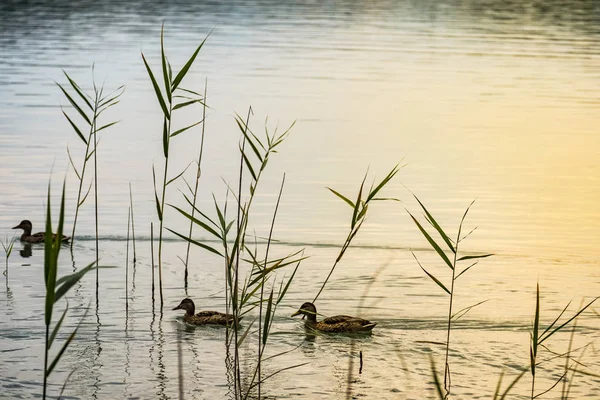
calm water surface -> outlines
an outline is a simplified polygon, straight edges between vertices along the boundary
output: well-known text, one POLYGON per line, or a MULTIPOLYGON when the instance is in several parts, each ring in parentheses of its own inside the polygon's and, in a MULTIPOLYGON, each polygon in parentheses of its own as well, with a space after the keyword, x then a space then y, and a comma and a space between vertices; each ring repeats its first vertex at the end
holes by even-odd
MULTIPOLYGON (((352 394, 354 398, 393 399, 433 398, 429 355, 443 366, 443 342, 447 297, 424 275, 408 250, 412 247, 424 264, 442 277, 445 272, 404 210, 419 211, 407 188, 419 196, 448 231, 454 232, 466 206, 476 198, 465 227, 479 227, 464 245, 465 252, 495 252, 458 282, 456 310, 487 299, 458 322, 452 337, 453 394, 456 399, 491 398, 502 370, 512 377, 529 361, 528 346, 536 281, 541 282, 542 320, 549 324, 571 299, 575 310, 581 301, 600 294, 600 212, 597 205, 600 197, 600 6, 594 1, 556 2, 444 1, 356 3, 196 2, 70 2, 43 1, 0 4, 0 238, 12 236, 10 228, 26 217, 41 231, 48 178, 52 177, 56 205, 60 183, 66 177, 70 229, 76 196, 76 178, 68 166, 67 145, 79 163, 82 145, 60 112, 69 105, 53 82, 65 83, 63 68, 87 90, 91 90, 92 74, 109 89, 127 85, 121 103, 107 114, 106 122, 122 121, 102 134, 98 156, 99 170, 100 251, 103 263, 119 268, 100 271, 100 302, 96 308, 93 276, 88 276, 69 293, 69 327, 73 328, 89 303, 91 308, 76 339, 52 376, 52 393, 58 393, 69 372, 75 370, 64 393, 73 398, 177 398, 177 333, 183 332, 185 397, 201 399, 225 398, 232 390, 225 365, 224 329, 186 327, 173 309, 185 295, 181 261, 186 245, 170 238, 164 249, 164 313, 151 300, 150 222, 156 222, 152 189, 152 163, 162 170, 161 113, 140 57, 141 50, 158 72, 160 25, 165 22, 165 42, 171 63, 177 71, 201 40, 213 29, 184 85, 201 92, 207 78, 209 106, 200 208, 211 210, 213 193, 221 199, 238 168, 236 114, 245 115, 250 104, 255 112, 250 124, 256 132, 297 124, 271 162, 258 191, 251 228, 259 236, 266 236, 283 172, 287 179, 275 229, 274 257, 302 249, 310 256, 302 265, 274 323, 269 354, 299 348, 266 364, 265 375, 287 366, 308 362, 305 366, 278 374, 266 383, 264 393, 275 398, 340 398, 345 395, 349 361, 353 360, 352 394), (352 351, 350 337, 305 336, 300 321, 287 317, 304 301, 313 298, 337 254, 348 228, 350 209, 326 190, 327 186, 354 197, 366 170, 370 179, 381 179, 400 160, 407 164, 383 194, 404 201, 374 204, 363 228, 317 304, 323 315, 359 314, 379 323, 372 336, 356 340, 352 351), (125 262, 129 182, 133 189, 136 216, 137 264, 129 269, 126 311, 125 262), (357 351, 363 351, 364 371, 358 376, 357 351)), ((0 398, 36 398, 41 392, 43 357, 43 248, 16 245, 0 296, 0 398)), ((189 294, 201 308, 224 309, 221 259, 193 250, 189 294)), ((92 200, 81 211, 76 249, 61 253, 61 275, 82 267, 94 259, 92 200)), ((172 175, 197 157, 201 131, 190 131, 173 140, 172 175)), ((593 312, 579 319, 575 347, 597 340, 600 322, 593 312)), ((570 398, 599 398, 598 377, 577 375, 570 398)), ((562 360, 541 364, 537 387, 541 392, 560 376, 562 360)), ((590 372, 600 373, 600 354, 589 346, 581 357, 590 372)), ((183 182, 170 186, 166 202, 182 205, 183 182)), ((527 398, 531 378, 527 375, 513 390, 514 398, 527 398)), ((186 221, 166 210, 167 227, 184 231, 186 221)), ((570 335, 564 333, 550 343, 553 351, 565 352, 570 335)), ((177 124, 183 127, 198 119, 200 110, 182 113, 177 124)), ((544 397, 560 398, 559 388, 544 397)), ((242 352, 250 357, 255 344, 242 352)))

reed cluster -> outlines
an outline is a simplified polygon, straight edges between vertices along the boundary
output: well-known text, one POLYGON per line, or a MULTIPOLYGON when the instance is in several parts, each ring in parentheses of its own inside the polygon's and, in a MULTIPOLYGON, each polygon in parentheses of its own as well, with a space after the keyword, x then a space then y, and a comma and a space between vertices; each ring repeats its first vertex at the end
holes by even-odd
MULTIPOLYGON (((185 257, 179 257, 184 267, 183 286, 188 293, 190 251, 191 245, 222 258, 226 313, 232 314, 232 323, 225 327, 226 356, 235 399, 262 398, 263 383, 276 374, 305 364, 300 362, 264 374, 263 364, 294 349, 266 356, 275 314, 291 287, 300 265, 307 257, 304 249, 276 255, 273 248, 278 210, 285 188, 285 173, 282 177, 268 232, 252 232, 253 204, 269 161, 279 151, 295 124, 280 132, 265 123, 264 134, 255 133, 252 106, 244 118, 236 113, 235 124, 239 138, 239 167, 235 183, 227 183, 224 198, 213 195, 209 209, 198 206, 206 123, 207 99, 207 81, 203 90, 193 90, 182 86, 208 36, 195 49, 178 73, 174 74, 164 47, 164 25, 160 36, 160 73, 156 74, 142 52, 142 60, 160 108, 163 160, 158 183, 156 167, 152 165, 154 200, 159 226, 157 242, 157 264, 161 319, 164 302, 162 272, 163 254, 163 235, 165 230, 186 243, 185 257), (195 127, 200 128, 201 136, 196 164, 195 179, 191 184, 183 177, 188 167, 172 175, 169 162, 174 156, 170 140, 195 127), (186 208, 166 202, 168 186, 182 179, 189 191, 181 192, 186 208), (175 123, 179 109, 201 106, 201 116, 192 124, 178 128, 175 123), (187 232, 180 232, 167 226, 166 210, 186 220, 187 232), (242 346, 256 346, 251 356, 241 352, 242 346), (199 232, 205 239, 195 238, 199 232), (249 343, 255 336, 257 342, 249 343), (244 318, 245 327, 239 322, 244 318)), ((55 304, 88 272, 96 270, 96 306, 99 298, 98 265, 98 133, 119 122, 98 123, 105 110, 118 104, 125 87, 104 95, 104 87, 93 86, 93 94, 88 94, 65 72, 69 86, 57 84, 82 121, 77 122, 63 110, 64 116, 85 147, 79 169, 67 147, 68 158, 78 180, 78 188, 72 232, 71 252, 74 244, 79 212, 94 185, 96 259, 81 270, 58 279, 58 263, 65 216, 65 189, 63 185, 56 235, 53 235, 50 190, 48 186, 44 251, 45 311, 45 345, 43 399, 47 396, 47 380, 76 334, 78 324, 52 360, 49 354, 68 311, 68 302, 58 321, 53 324, 52 315, 55 304), (93 178, 89 184, 86 172, 92 158, 94 162, 93 178)), ((462 228, 473 202, 464 211, 455 235, 448 234, 416 195, 413 195, 423 213, 422 220, 406 209, 410 218, 444 266, 445 274, 435 273, 423 266, 412 250, 412 254, 421 269, 448 297, 443 381, 438 375, 434 359, 430 360, 435 390, 441 400, 451 396, 452 383, 450 350, 454 323, 485 300, 455 311, 456 284, 481 260, 493 254, 462 255, 462 245, 475 229, 465 234, 462 228)), ((543 330, 540 323, 540 302, 538 285, 530 348, 530 363, 504 389, 502 383, 504 374, 500 375, 493 399, 505 399, 528 370, 531 374, 531 399, 540 397, 563 382, 562 399, 568 399, 573 378, 581 366, 571 345, 577 318, 598 299, 590 301, 564 322, 559 322, 569 305, 543 330), (546 343, 553 335, 573 326, 570 348, 555 358, 565 359, 563 372, 553 386, 537 393, 535 385, 539 365, 548 361, 540 359, 540 354, 547 350, 546 343)), ((398 163, 379 181, 367 184, 368 173, 363 177, 357 195, 349 197, 331 188, 327 189, 351 208, 350 226, 335 259, 313 300, 317 301, 365 222, 370 206, 376 201, 400 201, 394 197, 382 197, 381 193, 403 167, 398 163)), ((129 235, 133 237, 133 264, 135 269, 136 257, 132 188, 130 183, 125 270, 125 308, 129 310, 129 235)), ((182 333, 178 332, 179 382, 179 398, 184 397, 181 340, 182 333)), ((151 223, 152 296, 154 308, 154 227, 151 223)), ((15 238, 2 243, 6 256, 6 275, 8 270, 8 261, 15 238)), ((347 397, 350 398, 352 362, 351 357, 347 382, 347 397)), ((364 299, 370 288, 370 284, 365 288, 364 299)), ((350 352, 355 353, 352 340, 350 352)))

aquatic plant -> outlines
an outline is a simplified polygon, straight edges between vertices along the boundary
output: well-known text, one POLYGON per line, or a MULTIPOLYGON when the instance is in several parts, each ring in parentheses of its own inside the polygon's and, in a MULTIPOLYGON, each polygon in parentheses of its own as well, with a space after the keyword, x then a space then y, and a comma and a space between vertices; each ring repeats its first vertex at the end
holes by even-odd
MULTIPOLYGON (((85 193, 83 194, 86 169, 88 162, 93 155, 94 157, 94 183, 97 188, 97 160, 96 155, 97 143, 97 133, 118 123, 120 121, 114 121, 98 127, 98 122, 102 114, 108 109, 119 103, 119 99, 124 91, 124 86, 120 86, 116 90, 104 95, 104 86, 97 87, 93 78, 93 95, 86 94, 79 85, 63 70, 65 76, 77 96, 73 96, 67 91, 63 85, 56 83, 69 102, 83 120, 87 128, 83 129, 61 108, 63 114, 77 135, 85 145, 84 154, 80 170, 77 168, 67 145, 67 152, 70 163, 79 181, 78 192, 72 231, 71 236, 71 250, 75 241, 75 235, 80 206, 84 204, 91 190, 92 184, 91 182, 85 193), (75 100, 79 97, 79 101, 75 100)), ((96 203, 97 204, 97 190, 96 192, 96 203)), ((96 204, 96 216, 97 218, 97 206, 96 204)), ((92 65, 92 74, 94 69, 92 65)))
POLYGON ((454 289, 457 279, 477 264, 479 259, 486 258, 493 254, 471 255, 459 257, 459 244, 468 237, 475 229, 471 230, 467 235, 461 236, 464 221, 474 201, 466 209, 461 219, 455 241, 450 238, 434 218, 417 196, 413 195, 421 207, 425 214, 426 221, 431 225, 451 252, 452 262, 441 247, 433 238, 416 218, 407 210, 408 213, 420 231, 437 254, 451 271, 450 284, 449 288, 439 279, 423 267, 412 250, 411 252, 418 264, 428 277, 436 283, 443 291, 449 295, 449 300, 445 348, 445 359, 444 388, 446 392, 445 398, 450 393, 451 383, 449 360, 450 338, 450 334, 452 327, 452 322, 457 320, 466 314, 473 308, 483 303, 484 301, 478 303, 464 308, 453 314, 454 289), (460 262, 477 260, 467 267, 457 272, 460 262))
POLYGON ((46 327, 45 334, 44 371, 43 386, 43 399, 46 399, 47 391, 47 379, 54 369, 69 345, 75 336, 81 323, 87 314, 87 307, 83 316, 75 329, 69 336, 60 349, 52 361, 49 364, 49 353, 52 345, 60 329, 68 310, 68 302, 62 315, 50 333, 50 329, 52 322, 52 315, 55 303, 59 301, 69 290, 75 284, 88 272, 97 268, 94 261, 79 271, 61 278, 57 280, 58 264, 58 260, 61 247, 61 239, 64 225, 65 203, 65 185, 63 185, 60 209, 56 236, 53 235, 51 212, 50 183, 48 189, 46 216, 44 260, 44 277, 46 289, 45 304, 45 323, 46 327))
MULTIPOLYGON (((197 162, 196 177, 194 182, 194 186, 193 190, 186 180, 186 184, 192 197, 190 215, 194 219, 196 210, 195 208, 198 192, 199 182, 201 177, 202 171, 201 167, 204 145, 206 122, 206 116, 207 82, 205 79, 204 100, 202 104, 203 108, 202 117, 202 125, 200 147, 197 162)), ((184 272, 184 286, 187 294, 188 282, 188 266, 191 242, 187 242, 186 254, 184 264, 185 269, 184 272)), ((193 236, 194 221, 190 219, 188 238, 193 236)))
POLYGON ((300 250, 279 258, 269 259, 269 253, 276 214, 283 188, 283 180, 273 217, 269 236, 267 240, 264 258, 258 256, 258 244, 255 239, 253 247, 246 244, 247 232, 251 208, 258 184, 271 156, 287 136, 294 123, 281 135, 276 130, 271 134, 266 128, 265 136, 262 140, 249 129, 250 108, 246 121, 237 115, 236 122, 241 132, 240 149, 240 168, 237 192, 233 194, 236 201, 235 217, 230 218, 228 211, 228 195, 234 191, 228 186, 224 204, 221 206, 213 194, 216 218, 212 218, 198 208, 185 192, 183 197, 198 216, 194 216, 180 208, 170 204, 170 206, 211 236, 217 239, 221 246, 220 250, 212 246, 206 241, 199 241, 170 229, 166 229, 190 243, 223 257, 225 266, 226 310, 234 316, 233 335, 227 331, 227 344, 234 344, 233 370, 235 398, 246 398, 256 389, 260 395, 260 385, 267 379, 277 373, 296 366, 283 368, 266 377, 261 377, 261 366, 275 312, 290 286, 299 264, 304 258, 300 250), (248 373, 248 379, 244 379, 245 387, 242 386, 239 349, 257 320, 258 322, 258 348, 255 363, 256 367, 248 373), (295 269, 287 280, 280 281, 278 291, 275 290, 275 281, 273 277, 278 270, 290 265, 295 265, 295 269), (259 316, 250 322, 245 331, 238 335, 239 322, 241 318, 258 307, 259 316), (242 262, 250 265, 250 270, 244 281, 240 281, 240 270, 242 262), (242 203, 245 192, 242 188, 244 180, 244 172, 248 173, 250 182, 246 200, 242 203), (265 287, 272 280, 270 290, 265 287), (243 253, 249 258, 241 258, 243 253))
POLYGON ((372 185, 365 197, 364 188, 367 175, 366 173, 363 179, 358 192, 356 201, 354 202, 337 191, 328 187, 331 192, 350 206, 353 210, 351 220, 350 229, 347 236, 333 265, 322 285, 312 302, 316 302, 326 285, 336 267, 343 257, 346 251, 349 247, 352 241, 359 231, 366 218, 369 205, 373 201, 391 200, 398 201, 398 199, 392 198, 379 198, 375 196, 387 185, 400 169, 400 165, 398 163, 377 186, 372 185))
MULTIPOLYGON (((575 374, 578 362, 570 363, 571 357, 570 355, 573 351, 571 347, 572 341, 572 336, 571 338, 568 351, 564 354, 558 355, 566 358, 564 370, 558 380, 549 388, 540 393, 535 394, 536 373, 536 368, 542 363, 550 360, 556 358, 556 356, 540 361, 538 359, 541 350, 545 350, 550 351, 547 345, 543 345, 548 339, 558 332, 562 331, 571 323, 575 324, 576 319, 597 300, 600 296, 593 299, 584 306, 579 309, 576 313, 564 322, 559 323, 559 321, 570 305, 571 301, 567 304, 551 324, 549 324, 541 333, 540 320, 540 294, 539 283, 536 286, 536 302, 533 326, 530 336, 530 363, 529 368, 532 376, 531 387, 531 399, 539 397, 547 393, 556 387, 560 382, 564 380, 570 370, 575 374)), ((562 398, 567 398, 569 390, 567 386, 563 386, 562 394, 562 398)))
POLYGON ((132 234, 133 256, 133 263, 135 266, 136 260, 137 262, 136 251, 135 228, 134 219, 134 214, 133 199, 132 192, 131 183, 129 183, 130 204, 131 226, 132 234))
POLYGON ((202 120, 172 132, 172 122, 175 111, 196 104, 203 104, 203 96, 196 92, 179 86, 192 66, 198 54, 208 37, 203 40, 176 76, 173 78, 172 67, 165 54, 164 41, 164 23, 161 32, 161 60, 163 84, 162 90, 143 53, 142 58, 153 87, 155 95, 163 113, 162 134, 163 153, 164 157, 163 180, 160 197, 156 185, 156 176, 154 164, 152 168, 156 208, 159 221, 158 256, 159 290, 162 310, 164 304, 162 286, 162 246, 165 198, 167 187, 184 173, 185 169, 173 178, 168 179, 170 140, 182 133, 200 124, 202 120))
POLYGON ((9 240, 8 236, 5 240, 0 240, 0 245, 2 246, 5 253, 5 269, 4 274, 7 278, 8 280, 8 272, 9 258, 12 252, 14 245, 16 241, 16 237, 12 236, 9 240))

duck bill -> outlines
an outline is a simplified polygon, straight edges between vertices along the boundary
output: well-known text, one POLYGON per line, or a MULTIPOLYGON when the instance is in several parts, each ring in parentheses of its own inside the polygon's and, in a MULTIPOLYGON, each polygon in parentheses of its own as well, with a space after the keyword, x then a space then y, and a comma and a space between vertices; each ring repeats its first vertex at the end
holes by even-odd
POLYGON ((297 316, 302 314, 300 310, 297 311, 290 316, 292 317, 297 316))
POLYGON ((18 229, 22 228, 20 224, 16 226, 10 229, 18 229))
POLYGON ((171 310, 177 310, 182 309, 181 304, 176 307, 171 310))

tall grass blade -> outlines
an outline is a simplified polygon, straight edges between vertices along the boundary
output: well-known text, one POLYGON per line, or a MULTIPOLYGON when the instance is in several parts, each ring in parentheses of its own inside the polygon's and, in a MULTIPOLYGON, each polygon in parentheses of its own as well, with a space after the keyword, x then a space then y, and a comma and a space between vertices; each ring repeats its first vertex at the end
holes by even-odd
POLYGON ((88 125, 92 125, 92 123, 90 119, 87 115, 73 99, 63 87, 59 84, 55 82, 59 87, 63 93, 70 103, 77 111, 88 124, 88 125))
POLYGON ((166 119, 170 119, 170 115, 165 102, 163 98, 162 94, 150 67, 147 62, 142 52, 141 54, 143 61, 145 65, 147 71, 150 78, 158 101, 166 119))
POLYGON ((48 348, 51 348, 53 342, 60 328, 69 308, 68 303, 68 301, 65 309, 61 317, 57 323, 56 324, 50 336, 48 343, 48 348))
POLYGON ((172 233, 185 240, 188 242, 205 249, 209 251, 222 257, 224 257, 220 252, 212 247, 192 239, 180 234, 175 231, 168 228, 164 228, 166 229, 172 233))
POLYGON ((163 148, 164 156, 167 160, 168 159, 169 149, 169 131, 166 118, 164 118, 163 121, 163 148))
POLYGON ((352 208, 354 209, 355 207, 354 203, 346 197, 341 194, 333 189, 329 187, 326 188, 329 190, 335 195, 341 199, 345 202, 352 208))
POLYGON ((64 75, 65 75, 72 87, 86 104, 89 108, 89 109, 93 111, 95 109, 94 108, 89 100, 87 95, 83 92, 77 83, 72 79, 70 77, 64 69, 63 71, 64 75))
POLYGON ((540 344, 546 340, 550 337, 555 333, 559 331, 575 319, 589 307, 597 300, 600 298, 600 297, 596 297, 584 307, 578 311, 575 315, 568 320, 545 335, 541 339, 540 337, 539 344, 540 344))
POLYGON ((67 148, 67 152, 70 163, 79 181, 80 180, 82 179, 75 165, 71 155, 70 152, 68 145, 67 148))
POLYGON ((271 291, 267 304, 267 309, 265 315, 265 321, 263 325, 263 331, 262 342, 263 346, 265 346, 268 338, 270 325, 270 321, 272 317, 271 311, 273 303, 273 289, 271 289, 271 291))
POLYGON ((64 110, 61 110, 63 114, 66 118, 74 130, 83 142, 87 145, 88 143, 86 139, 80 130, 77 126, 66 113, 64 110))
POLYGON ((225 239, 218 232, 208 225, 199 220, 180 208, 176 206, 172 205, 168 205, 175 209, 184 216, 188 219, 204 229, 205 230, 220 240, 221 240, 225 239))
POLYGON ((457 259, 457 262, 460 261, 474 259, 478 259, 485 258, 495 255, 493 254, 483 254, 485 255, 480 255, 464 256, 457 259))
POLYGON ((448 266, 450 269, 454 269, 453 265, 442 249, 440 247, 427 232, 411 213, 407 210, 410 216, 426 239, 448 266))
POLYGON ((199 121, 186 127, 180 129, 174 132, 170 135, 171 138, 176 136, 186 131, 187 130, 196 126, 203 122, 204 121, 199 121))
POLYGON ((366 200, 366 202, 368 202, 373 199, 382 188, 398 173, 399 169, 399 164, 397 164, 390 172, 380 183, 374 190, 371 190, 366 200))
POLYGON ((449 237, 437 222, 431 214, 417 196, 413 194, 414 197, 420 205, 426 215, 428 220, 431 224, 437 231, 451 251, 454 253, 456 252, 455 248, 452 243, 449 237))
POLYGON ((168 75, 167 62, 164 49, 164 21, 161 28, 161 34, 160 38, 161 44, 161 55, 162 69, 165 89, 169 103, 171 103, 171 85, 170 80, 168 75))
POLYGON ((172 91, 175 91, 189 70, 193 63, 200 50, 210 35, 210 32, 205 39, 201 43, 197 48, 188 61, 181 70, 176 76, 172 83, 172 91))
POLYGON ((74 338, 81 324, 87 315, 89 309, 89 305, 74 331, 70 334, 68 338, 60 350, 55 357, 53 361, 47 369, 44 376, 48 377, 51 373, 64 353, 71 342, 74 338))

